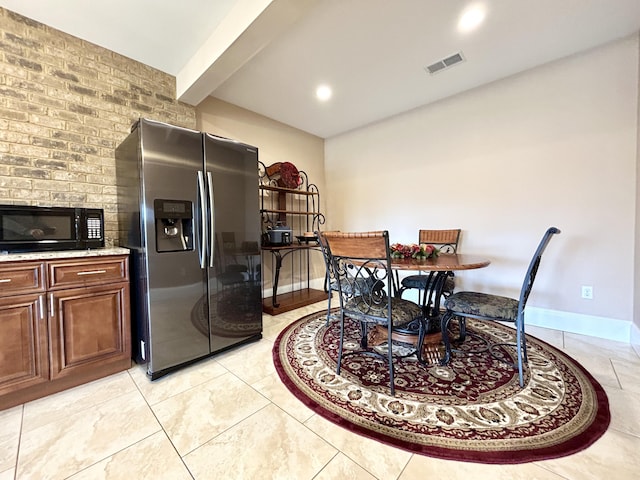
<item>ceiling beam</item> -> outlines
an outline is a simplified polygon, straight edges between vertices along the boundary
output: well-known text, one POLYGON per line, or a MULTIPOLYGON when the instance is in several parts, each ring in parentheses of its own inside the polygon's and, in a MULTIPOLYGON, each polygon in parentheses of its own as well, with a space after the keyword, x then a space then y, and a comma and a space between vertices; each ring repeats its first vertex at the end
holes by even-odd
POLYGON ((179 73, 176 78, 177 99, 191 105, 197 105, 213 92, 246 63, 279 35, 285 31, 315 6, 319 0, 239 0, 215 31, 179 73))

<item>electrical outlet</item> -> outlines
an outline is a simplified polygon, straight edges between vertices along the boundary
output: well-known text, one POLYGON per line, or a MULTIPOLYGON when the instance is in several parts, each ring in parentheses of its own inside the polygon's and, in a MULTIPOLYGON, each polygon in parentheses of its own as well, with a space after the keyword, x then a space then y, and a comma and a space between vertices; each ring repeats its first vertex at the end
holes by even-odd
POLYGON ((591 286, 582 286, 582 298, 585 299, 593 299, 593 287, 591 286))

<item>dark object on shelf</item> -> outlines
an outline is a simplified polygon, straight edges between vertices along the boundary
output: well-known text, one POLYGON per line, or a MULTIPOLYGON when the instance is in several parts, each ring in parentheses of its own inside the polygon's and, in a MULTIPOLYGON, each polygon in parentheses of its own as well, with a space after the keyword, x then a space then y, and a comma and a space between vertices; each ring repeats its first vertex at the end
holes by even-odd
POLYGON ((289 227, 283 225, 281 226, 277 226, 267 231, 269 245, 290 245, 292 242, 292 229, 289 227))
POLYGON ((318 238, 314 235, 315 236, 301 235, 297 235, 296 238, 297 239, 299 243, 309 243, 311 242, 316 243, 318 242, 318 238))
POLYGON ((265 169, 267 176, 275 180, 278 186, 291 189, 296 189, 301 183, 301 178, 298 170, 296 166, 289 162, 278 162, 271 165, 265 169))

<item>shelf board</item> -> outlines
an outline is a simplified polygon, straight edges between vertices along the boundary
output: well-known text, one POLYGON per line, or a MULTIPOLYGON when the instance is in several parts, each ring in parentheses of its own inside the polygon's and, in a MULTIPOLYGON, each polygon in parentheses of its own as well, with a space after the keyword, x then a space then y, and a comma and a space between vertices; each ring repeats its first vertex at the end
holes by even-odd
POLYGON ((309 196, 314 195, 319 195, 319 192, 313 191, 308 191, 296 189, 266 185, 259 185, 259 189, 264 190, 278 192, 296 194, 309 196))
POLYGON ((317 212, 307 211, 298 211, 285 210, 273 209, 261 209, 260 212, 263 213, 275 213, 280 214, 301 215, 315 215, 319 214, 317 212))
POLYGON ((328 299, 328 293, 322 290, 308 288, 295 291, 279 294, 277 296, 278 307, 274 307, 272 303, 272 297, 265 298, 263 301, 263 312, 272 315, 276 315, 328 299))

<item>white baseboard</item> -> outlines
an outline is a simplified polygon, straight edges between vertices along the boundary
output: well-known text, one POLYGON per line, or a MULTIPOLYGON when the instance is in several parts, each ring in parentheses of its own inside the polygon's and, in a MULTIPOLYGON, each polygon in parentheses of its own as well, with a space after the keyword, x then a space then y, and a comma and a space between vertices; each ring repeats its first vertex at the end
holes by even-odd
POLYGON ((632 346, 638 355, 640 355, 640 327, 634 323, 632 323, 631 327, 630 342, 632 346))
MULTIPOLYGON (((632 322, 618 319, 551 310, 533 307, 527 307, 525 314, 526 324, 536 326, 601 338, 628 343, 632 343, 632 322)), ((640 342, 640 332, 634 324, 636 332, 636 342, 640 342)), ((640 350, 640 346, 636 346, 636 350, 640 350)))

